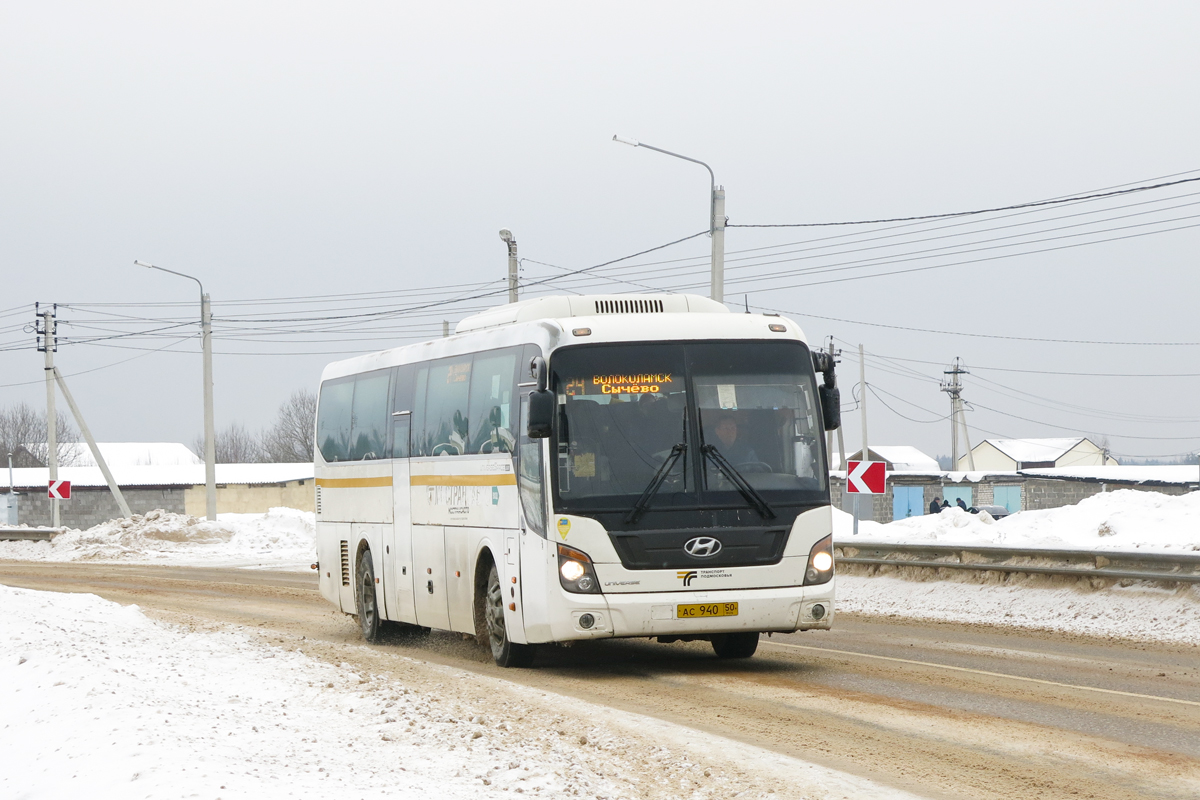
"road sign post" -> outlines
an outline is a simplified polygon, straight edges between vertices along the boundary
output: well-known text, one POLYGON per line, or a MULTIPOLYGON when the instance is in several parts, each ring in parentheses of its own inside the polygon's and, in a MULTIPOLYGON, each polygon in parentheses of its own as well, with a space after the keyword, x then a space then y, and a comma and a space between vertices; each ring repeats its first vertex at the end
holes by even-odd
POLYGON ((48 498, 55 500, 69 500, 71 496, 71 482, 66 480, 51 480, 48 485, 48 498))
POLYGON ((857 461, 851 460, 846 463, 846 492, 854 495, 854 533, 857 534, 859 514, 859 495, 866 494, 886 494, 886 466, 884 461, 857 461))

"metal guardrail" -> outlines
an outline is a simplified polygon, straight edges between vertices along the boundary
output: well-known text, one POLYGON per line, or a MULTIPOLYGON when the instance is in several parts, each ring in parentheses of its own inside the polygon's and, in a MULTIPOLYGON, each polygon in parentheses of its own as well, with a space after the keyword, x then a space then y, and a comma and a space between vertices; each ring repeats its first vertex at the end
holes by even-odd
POLYGON ((1097 551, 932 545, 882 544, 834 542, 835 557, 840 563, 874 566, 909 567, 933 569, 996 571, 1001 572, 1184 583, 1200 583, 1200 553, 1155 553, 1120 551, 1097 551))
POLYGON ((0 527, 0 541, 20 541, 24 540, 41 541, 50 541, 65 530, 57 528, 18 528, 0 527))

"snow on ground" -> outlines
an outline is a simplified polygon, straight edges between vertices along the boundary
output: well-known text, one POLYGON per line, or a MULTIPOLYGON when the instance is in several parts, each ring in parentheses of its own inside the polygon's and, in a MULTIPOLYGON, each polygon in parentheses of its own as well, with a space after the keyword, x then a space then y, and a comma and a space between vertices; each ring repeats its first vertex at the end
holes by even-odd
POLYGON ((914 570, 906 578, 878 575, 870 577, 844 574, 838 576, 836 610, 909 620, 943 621, 1053 631, 1090 636, 1200 645, 1200 588, 1163 589, 1139 585, 1094 590, 1074 584, 1064 586, 1047 577, 1018 578, 1004 583, 998 579, 982 584, 963 574, 940 580, 921 580, 922 571, 914 570))
POLYGON ((315 525, 313 513, 287 508, 274 508, 264 514, 219 514, 217 522, 191 516, 158 510, 126 519, 113 520, 86 530, 71 530, 56 536, 52 542, 17 541, 0 543, 0 559, 48 561, 118 561, 124 563, 167 563, 179 565, 266 567, 274 569, 307 570, 315 557, 315 525))
POLYGON ((1177 496, 1126 489, 1094 495, 1077 504, 1053 509, 1019 512, 997 521, 984 513, 974 515, 952 506, 939 513, 913 517, 886 524, 861 521, 857 537, 852 534, 852 517, 835 509, 835 540, 840 543, 938 544, 1060 549, 1180 552, 1200 552, 1200 492, 1177 496))
POLYGON ((46 798, 180 798, 395 797, 437 800, 515 796, 616 798, 718 798, 739 797, 894 798, 908 795, 817 766, 690 729, 481 676, 395 656, 411 665, 412 681, 365 674, 255 639, 234 628, 205 632, 147 619, 136 606, 123 607, 92 595, 37 592, 0 586, 0 787, 0 797, 27 800, 46 798))

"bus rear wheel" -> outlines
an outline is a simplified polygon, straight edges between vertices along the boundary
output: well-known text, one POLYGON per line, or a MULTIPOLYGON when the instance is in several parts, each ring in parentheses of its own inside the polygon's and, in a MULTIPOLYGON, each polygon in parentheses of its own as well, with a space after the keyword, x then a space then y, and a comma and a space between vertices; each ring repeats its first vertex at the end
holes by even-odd
POLYGON ((368 550, 363 552, 358 564, 356 586, 356 605, 358 612, 358 618, 363 637, 367 642, 378 642, 384 624, 380 616, 375 587, 376 585, 371 554, 368 550))
POLYGON ((756 632, 739 632, 714 635, 711 642, 717 657, 724 659, 742 659, 752 657, 757 650, 760 634, 756 632))
POLYGON ((529 667, 533 661, 535 650, 533 646, 513 643, 508 639, 504 615, 504 596, 497 569, 494 563, 489 565, 489 570, 484 601, 484 614, 487 636, 493 658, 496 664, 502 667, 529 667))

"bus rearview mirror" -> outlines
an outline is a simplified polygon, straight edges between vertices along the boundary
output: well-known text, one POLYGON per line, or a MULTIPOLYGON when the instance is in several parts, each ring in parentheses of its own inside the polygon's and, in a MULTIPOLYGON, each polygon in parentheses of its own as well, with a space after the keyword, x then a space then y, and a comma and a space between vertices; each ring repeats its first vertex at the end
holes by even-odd
POLYGON ((527 436, 531 439, 541 439, 548 438, 551 434, 555 404, 555 394, 544 388, 530 393, 528 405, 527 436))
POLYGON ((840 428, 840 391, 836 386, 822 385, 818 387, 822 412, 824 428, 827 432, 840 428))

